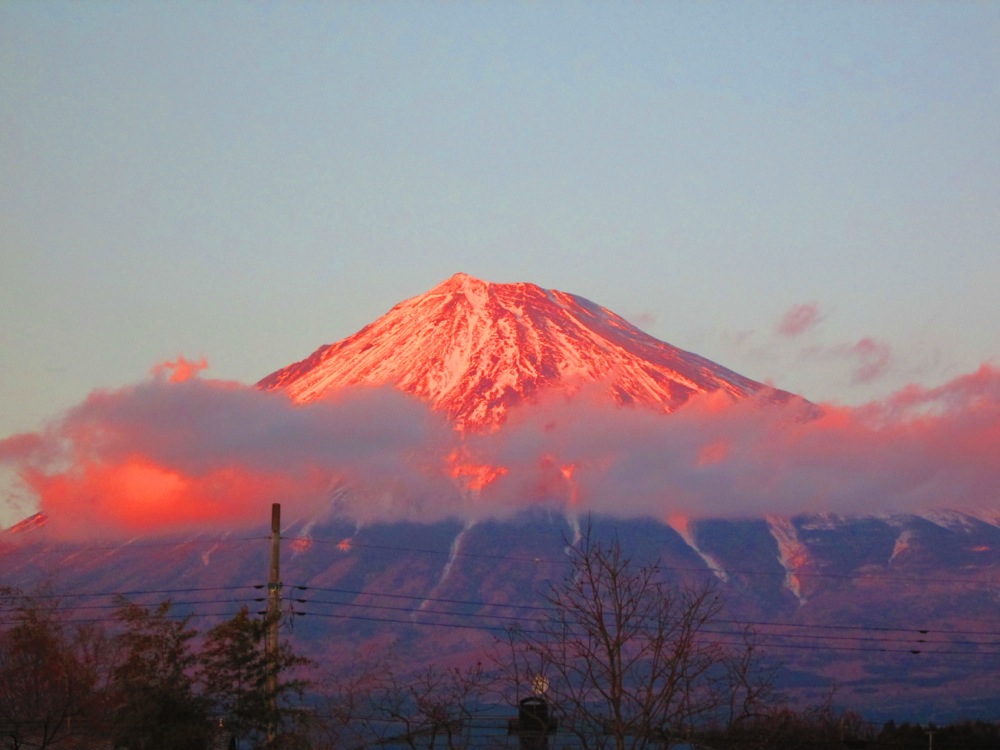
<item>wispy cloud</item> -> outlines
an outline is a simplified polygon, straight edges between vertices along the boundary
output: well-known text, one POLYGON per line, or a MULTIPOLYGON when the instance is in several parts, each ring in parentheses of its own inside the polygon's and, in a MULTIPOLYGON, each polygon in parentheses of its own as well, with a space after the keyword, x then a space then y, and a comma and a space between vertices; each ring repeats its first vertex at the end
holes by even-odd
POLYGON ((890 344, 871 337, 864 337, 854 342, 825 345, 811 345, 802 349, 799 355, 801 360, 819 362, 828 365, 839 365, 838 369, 846 368, 852 385, 872 383, 888 373, 893 363, 893 352, 890 344))
POLYGON ((847 349, 848 353, 857 358, 857 364, 853 375, 855 383, 866 383, 876 380, 886 373, 892 359, 892 350, 888 344, 870 337, 866 337, 861 339, 847 349))
POLYGON ((834 386, 838 391, 883 382, 890 375, 899 378, 905 374, 914 377, 928 369, 899 359, 890 343, 873 336, 847 340, 818 336, 817 328, 827 317, 816 301, 794 304, 782 314, 773 328, 758 331, 744 330, 729 332, 725 341, 746 359, 745 368, 767 382, 782 384, 787 373, 793 370, 800 376, 806 373, 824 387, 834 386))
POLYGON ((779 335, 792 337, 797 336, 814 327, 821 321, 818 305, 814 302, 795 304, 783 314, 777 325, 776 330, 779 335))

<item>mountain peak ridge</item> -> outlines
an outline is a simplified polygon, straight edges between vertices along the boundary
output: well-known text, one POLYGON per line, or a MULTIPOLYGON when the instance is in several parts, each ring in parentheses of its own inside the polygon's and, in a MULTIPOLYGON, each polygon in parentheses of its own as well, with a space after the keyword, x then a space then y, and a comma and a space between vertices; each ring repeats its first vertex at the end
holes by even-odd
POLYGON ((396 304, 389 312, 344 340, 320 347, 310 357, 274 372, 256 384, 263 390, 284 390, 296 402, 314 401, 342 387, 357 385, 389 385, 428 401, 435 409, 447 413, 459 429, 491 429, 503 424, 510 408, 533 399, 542 389, 559 388, 572 392, 588 384, 600 385, 618 404, 641 404, 670 413, 694 394, 720 390, 738 399, 769 388, 697 355, 677 348, 645 333, 615 313, 584 298, 525 282, 491 283, 459 271, 427 292, 396 304))

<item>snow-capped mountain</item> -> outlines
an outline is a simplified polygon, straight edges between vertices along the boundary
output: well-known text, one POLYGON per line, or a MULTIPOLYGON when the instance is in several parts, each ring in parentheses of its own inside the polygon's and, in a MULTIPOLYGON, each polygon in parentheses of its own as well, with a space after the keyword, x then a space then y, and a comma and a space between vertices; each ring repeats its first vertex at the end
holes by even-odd
POLYGON ((490 283, 459 273, 422 295, 401 302, 380 318, 348 338, 319 348, 308 358, 279 370, 257 383, 264 390, 284 389, 297 402, 313 401, 342 386, 388 384, 429 401, 436 409, 446 412, 458 427, 475 429, 502 424, 509 409, 547 388, 558 387, 569 391, 597 383, 617 402, 641 404, 671 412, 695 394, 721 390, 737 398, 768 390, 766 386, 647 335, 615 313, 578 296, 525 283, 490 283))
MULTIPOLYGON (((643 464, 631 461, 604 487, 613 500, 592 518, 599 535, 618 538, 638 559, 659 561, 665 579, 681 584, 711 580, 732 616, 754 626, 762 653, 782 667, 779 685, 790 699, 817 704, 833 695, 870 717, 925 720, 996 715, 1000 708, 995 687, 1000 524, 993 518, 948 511, 896 513, 842 516, 797 511, 781 516, 744 502, 733 517, 671 513, 669 489, 653 484, 643 513, 615 514, 624 484, 643 464)), ((391 386, 426 401, 472 435, 442 430, 447 445, 484 444, 517 430, 513 419, 499 432, 513 408, 526 408, 544 392, 599 391, 611 401, 671 413, 699 393, 784 402, 792 397, 651 337, 614 313, 580 297, 527 284, 492 284, 459 273, 423 295, 404 301, 362 330, 260 380, 259 389, 285 392, 297 403, 315 401, 351 385, 391 386)), ((519 505, 498 516, 386 518, 388 493, 369 495, 348 481, 321 485, 317 516, 292 519, 283 529, 282 574, 298 647, 331 665, 354 659, 363 647, 390 643, 415 666, 479 654, 503 626, 537 603, 534 596, 565 572, 565 545, 578 531, 582 512, 570 482, 588 468, 531 455, 532 480, 546 478, 543 468, 565 482, 515 482, 516 491, 567 492, 567 502, 519 505), (360 505, 376 508, 362 521, 341 509, 360 505)), ((148 604, 173 592, 209 592, 182 604, 207 625, 245 604, 256 608, 267 573, 265 529, 244 535, 209 531, 167 540, 68 544, 47 533, 45 514, 37 514, 0 534, 0 585, 71 592, 71 603, 103 611, 113 593, 136 592, 148 604)), ((499 467, 457 449, 447 454, 455 484, 471 490, 492 481, 499 467)), ((711 441, 694 445, 688 476, 697 484, 720 472, 727 445, 711 441)), ((142 464, 123 474, 138 486, 137 504, 153 479, 178 483, 182 475, 142 464)), ((646 451, 647 464, 674 471, 670 450, 691 445, 663 442, 646 451)), ((426 509, 432 499, 414 497, 412 486, 400 482, 401 501, 426 509)), ((807 471, 798 472, 804 500, 818 493, 807 471)), ((531 447, 546 454, 547 431, 531 447)))

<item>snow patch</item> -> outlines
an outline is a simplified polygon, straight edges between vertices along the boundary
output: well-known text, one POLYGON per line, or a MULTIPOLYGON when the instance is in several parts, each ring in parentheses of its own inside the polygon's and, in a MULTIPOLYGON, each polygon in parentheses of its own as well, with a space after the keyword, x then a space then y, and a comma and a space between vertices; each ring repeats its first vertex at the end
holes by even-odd
POLYGON ((772 516, 766 518, 768 528, 778 547, 779 553, 779 560, 786 573, 784 581, 784 585, 798 600, 801 606, 807 601, 802 592, 802 582, 798 571, 807 565, 810 558, 808 550, 798 537, 797 532, 790 520, 772 516))
POLYGON ((423 611, 428 604, 435 599, 437 593, 447 580, 454 564, 460 551, 463 539, 467 532, 474 526, 474 522, 469 522, 461 529, 452 541, 449 550, 449 556, 442 570, 438 580, 427 596, 418 607, 418 611, 423 611))
POLYGON ((691 530, 690 519, 684 518, 671 517, 667 522, 670 527, 679 534, 685 542, 705 563, 711 572, 719 579, 724 582, 728 582, 728 575, 718 560, 712 555, 701 550, 698 546, 691 530))
POLYGON ((934 510, 919 512, 914 515, 928 521, 940 527, 950 531, 960 531, 969 532, 975 527, 975 523, 978 519, 965 513, 949 510, 934 510))
POLYGON ((218 549, 219 545, 215 544, 208 549, 201 552, 200 556, 203 566, 207 567, 210 563, 211 554, 217 549, 218 549))
POLYGON ((892 553, 888 561, 888 565, 891 565, 898 556, 911 548, 914 535, 911 530, 903 530, 897 537, 895 541, 892 553))

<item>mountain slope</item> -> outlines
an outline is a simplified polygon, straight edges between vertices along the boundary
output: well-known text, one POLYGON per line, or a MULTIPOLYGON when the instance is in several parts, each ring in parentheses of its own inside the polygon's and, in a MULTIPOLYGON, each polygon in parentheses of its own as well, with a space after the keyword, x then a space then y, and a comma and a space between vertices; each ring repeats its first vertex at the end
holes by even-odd
MULTIPOLYGON (((836 706, 853 708, 872 720, 944 721, 1000 715, 995 676, 998 664, 995 582, 1000 565, 1000 527, 953 514, 948 525, 917 516, 847 518, 803 516, 783 520, 778 534, 773 520, 749 519, 692 521, 683 535, 669 525, 650 519, 591 518, 598 539, 620 539, 637 565, 658 560, 664 580, 683 587, 711 581, 729 616, 754 626, 757 650, 769 664, 781 664, 776 683, 787 700, 805 707, 836 699, 836 706), (789 538, 798 553, 784 554, 789 538)), ((566 573, 565 544, 575 531, 564 515, 531 512, 467 526, 455 521, 356 524, 344 519, 286 526, 282 531, 283 610, 296 625, 283 634, 326 669, 347 669, 362 652, 385 653, 389 647, 403 669, 466 663, 490 653, 507 624, 532 624, 547 587, 566 573)), ((51 541, 36 522, 18 533, 0 533, 0 585, 65 593, 63 606, 78 618, 108 617, 117 591, 147 606, 175 594, 178 613, 191 614, 202 631, 246 606, 257 612, 268 572, 266 527, 241 535, 201 535, 92 546, 51 541)), ((737 634, 731 627, 721 627, 722 638, 737 634)))
POLYGON ((649 336, 614 313, 581 297, 524 283, 492 284, 458 273, 428 292, 399 304, 383 316, 347 339, 322 347, 306 359, 275 372, 257 383, 262 390, 285 390, 296 401, 308 403, 341 386, 388 384, 429 401, 436 409, 446 412, 458 427, 474 429, 498 425, 505 420, 508 409, 546 388, 557 386, 570 391, 598 382, 618 403, 638 403, 671 412, 694 394, 721 391, 738 398, 770 389, 695 354, 686 352, 649 336))

